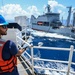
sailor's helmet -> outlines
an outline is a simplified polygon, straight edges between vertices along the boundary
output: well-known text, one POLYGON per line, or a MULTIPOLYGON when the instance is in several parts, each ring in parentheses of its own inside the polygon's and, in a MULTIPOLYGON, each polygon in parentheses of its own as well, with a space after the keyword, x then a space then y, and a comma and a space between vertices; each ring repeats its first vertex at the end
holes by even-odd
POLYGON ((4 25, 8 25, 8 23, 1 14, 0 17, 0 26, 4 25))

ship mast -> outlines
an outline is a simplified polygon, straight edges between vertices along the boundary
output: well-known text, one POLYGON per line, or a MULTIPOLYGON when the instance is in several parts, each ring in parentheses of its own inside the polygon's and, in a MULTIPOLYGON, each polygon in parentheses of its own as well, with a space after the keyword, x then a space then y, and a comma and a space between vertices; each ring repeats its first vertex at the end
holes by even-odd
POLYGON ((73 14, 73 26, 75 26, 75 11, 73 14))
POLYGON ((47 8, 47 13, 51 13, 50 12, 51 9, 49 3, 46 8, 47 8))
POLYGON ((71 8, 73 7, 69 6, 71 7, 66 7, 69 8, 68 15, 67 22, 67 26, 68 26, 70 22, 71 12, 71 8))

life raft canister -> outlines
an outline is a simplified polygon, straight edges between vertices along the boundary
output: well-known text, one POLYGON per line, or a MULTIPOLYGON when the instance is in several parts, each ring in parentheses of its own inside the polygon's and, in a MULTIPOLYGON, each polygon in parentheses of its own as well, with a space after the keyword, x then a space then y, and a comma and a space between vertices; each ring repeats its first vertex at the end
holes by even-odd
POLYGON ((17 57, 16 56, 12 56, 10 59, 5 61, 4 59, 3 61, 2 55, 2 51, 4 46, 7 41, 6 42, 2 41, 0 41, 0 73, 8 72, 12 72, 14 68, 17 64, 17 57))

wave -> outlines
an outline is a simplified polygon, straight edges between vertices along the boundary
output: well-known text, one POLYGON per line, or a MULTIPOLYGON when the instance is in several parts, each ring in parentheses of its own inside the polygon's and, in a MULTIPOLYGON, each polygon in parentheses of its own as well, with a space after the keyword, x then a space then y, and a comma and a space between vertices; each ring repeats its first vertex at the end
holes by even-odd
POLYGON ((32 30, 31 34, 35 35, 33 36, 45 37, 50 37, 54 38, 67 39, 73 39, 73 38, 59 34, 55 33, 50 33, 41 31, 33 30, 32 30))

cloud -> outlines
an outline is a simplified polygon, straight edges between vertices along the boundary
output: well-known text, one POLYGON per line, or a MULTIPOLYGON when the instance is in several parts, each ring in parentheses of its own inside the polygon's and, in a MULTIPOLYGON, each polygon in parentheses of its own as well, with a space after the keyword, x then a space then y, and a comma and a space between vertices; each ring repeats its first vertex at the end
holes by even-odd
MULTIPOLYGON (((24 10, 20 5, 21 4, 6 4, 8 5, 4 5, 2 8, 1 6, 0 13, 1 14, 7 19, 10 20, 11 18, 11 20, 15 18, 13 17, 19 16, 23 16, 23 15, 28 17, 28 18, 32 17, 30 16, 33 15, 37 17, 39 14, 40 16, 40 13, 36 6, 32 5, 33 6, 28 6, 28 8, 24 10)), ((51 7, 51 11, 54 12, 60 13, 61 18, 63 15, 64 17, 62 18, 66 18, 67 17, 66 14, 68 14, 68 10, 65 9, 67 9, 66 6, 63 5, 59 3, 55 0, 48 0, 48 3, 51 7)), ((44 7, 43 7, 45 11, 46 11, 45 7, 46 8, 46 5, 44 5, 44 7)), ((42 9, 42 11, 43 11, 43 10, 42 9)))
POLYGON ((57 8, 58 12, 59 10, 58 9, 63 9, 63 11, 66 7, 63 5, 58 3, 57 1, 53 0, 48 0, 48 3, 51 7, 52 12, 53 11, 57 8))
POLYGON ((14 19, 14 17, 19 15, 19 16, 23 15, 27 15, 27 12, 21 8, 22 7, 18 4, 8 4, 6 5, 2 7, 1 6, 0 13, 1 14, 7 19, 14 19))
POLYGON ((65 6, 61 4, 60 4, 55 0, 48 0, 48 5, 49 3, 51 7, 55 7, 58 6, 64 8, 65 8, 65 6))
POLYGON ((36 6, 32 5, 33 6, 30 6, 27 8, 30 15, 33 15, 37 17, 39 14, 40 16, 40 14, 36 6))
POLYGON ((55 0, 48 0, 48 3, 51 7, 51 11, 53 12, 60 13, 60 17, 64 17, 66 20, 68 13, 68 9, 66 8, 67 7, 59 3, 55 0), (66 14, 67 14, 67 15, 66 16, 66 14))
POLYGON ((14 20, 14 17, 19 16, 24 16, 22 15, 29 17, 30 19, 31 15, 35 15, 37 17, 40 13, 39 14, 38 10, 36 6, 29 6, 27 9, 27 11, 23 10, 21 6, 18 4, 8 4, 6 5, 2 7, 1 6, 0 13, 1 14, 8 20, 14 20))

